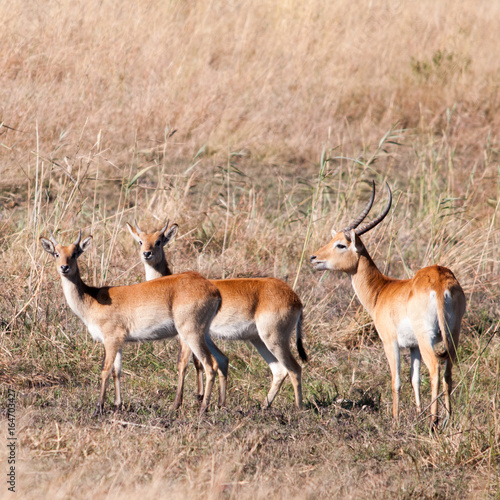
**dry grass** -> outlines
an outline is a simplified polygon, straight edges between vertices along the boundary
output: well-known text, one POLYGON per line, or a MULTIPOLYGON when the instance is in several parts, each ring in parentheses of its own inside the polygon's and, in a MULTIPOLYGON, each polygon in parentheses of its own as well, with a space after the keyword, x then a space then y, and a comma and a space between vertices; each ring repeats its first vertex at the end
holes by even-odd
MULTIPOLYGON (((0 5, 0 114, 0 284, 0 398, 5 403, 9 387, 17 390, 18 490, 23 498, 116 498, 144 496, 231 498, 403 497, 410 498, 498 497, 499 486, 499 413, 500 194, 497 31, 500 9, 495 2, 362 2, 246 2, 89 2, 26 4, 17 0, 0 5), (54 266, 38 249, 37 238, 55 227, 62 242, 73 238, 78 227, 94 235, 94 247, 80 260, 84 276, 90 283, 125 284, 143 279, 135 245, 123 226, 136 216, 144 226, 159 227, 167 217, 180 224, 180 235, 168 251, 174 270, 197 269, 208 277, 269 275, 294 283, 305 305, 308 364, 304 366, 305 411, 294 411, 290 383, 281 390, 272 410, 262 413, 258 406, 270 383, 268 368, 246 344, 220 343, 231 359, 228 409, 214 408, 199 421, 192 372, 183 410, 171 412, 175 381, 176 341, 127 347, 124 357, 125 411, 96 420, 89 418, 96 397, 101 351, 66 305, 54 266), (454 414, 447 428, 430 438, 426 415, 416 415, 410 381, 403 384, 401 426, 391 424, 390 377, 381 344, 345 277, 313 273, 304 259, 327 240, 330 226, 341 227, 366 200, 368 179, 390 180, 395 196, 391 217, 364 239, 375 260, 389 275, 404 278, 420 267, 436 262, 453 268, 469 300, 455 374, 454 414)), ((429 382, 424 368, 423 397, 429 402, 429 382)), ((6 436, 5 405, 1 403, 1 434, 6 436)))
POLYGON ((348 1, 272 2, 261 0, 233 5, 222 2, 136 2, 124 5, 111 0, 65 3, 51 2, 29 9, 20 1, 2 5, 1 25, 4 42, 1 49, 0 101, 4 123, 22 132, 9 135, 8 145, 15 142, 25 155, 34 150, 35 127, 38 122, 40 151, 47 154, 58 147, 58 156, 74 156, 75 144, 80 141, 87 151, 101 131, 101 147, 110 161, 121 166, 130 162, 130 151, 136 143, 142 149, 163 147, 166 129, 177 129, 177 148, 167 148, 170 161, 194 154, 205 143, 211 151, 225 151, 228 145, 247 148, 256 159, 307 161, 318 154, 318 145, 327 140, 330 129, 335 144, 353 143, 357 146, 378 139, 395 121, 407 128, 429 123, 436 131, 445 128, 445 109, 456 106, 460 118, 454 123, 462 147, 474 147, 478 140, 485 141, 489 127, 497 125, 499 67, 496 30, 500 7, 494 2, 462 2, 459 9, 452 0, 436 3, 429 0, 411 3, 366 1, 354 8, 348 1))

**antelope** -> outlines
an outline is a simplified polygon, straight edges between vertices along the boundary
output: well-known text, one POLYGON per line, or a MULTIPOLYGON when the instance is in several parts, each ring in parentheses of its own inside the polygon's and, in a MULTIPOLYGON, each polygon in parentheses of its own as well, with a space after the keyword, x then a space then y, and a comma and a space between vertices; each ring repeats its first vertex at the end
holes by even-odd
MULTIPOLYGON (((166 224, 162 229, 151 234, 146 234, 143 239, 139 239, 141 246, 141 257, 145 263, 146 281, 150 281, 154 279, 173 275, 165 258, 163 247, 176 236, 178 229, 177 224, 173 224, 165 235, 169 222, 168 220, 166 224)), ((219 382, 219 390, 220 390, 218 407, 225 406, 227 379, 229 360, 218 348, 207 335, 206 340, 210 347, 211 352, 215 355, 218 364, 219 382)), ((180 407, 182 403, 184 381, 191 350, 187 344, 179 337, 180 346, 178 356, 178 371, 179 375, 178 384, 178 388, 173 406, 176 409, 180 407)), ((193 362, 195 366, 197 377, 198 399, 202 401, 204 396, 203 383, 203 369, 202 365, 194 353, 193 356, 193 362)), ((127 222, 127 226, 135 238, 135 236, 131 227, 127 222)))
POLYGON ((128 286, 102 287, 92 287, 84 283, 80 275, 77 260, 91 245, 92 235, 81 241, 81 229, 75 242, 67 246, 59 244, 52 233, 50 239, 40 238, 42 248, 54 258, 61 278, 64 294, 69 307, 85 324, 94 340, 104 344, 105 354, 101 374, 100 392, 94 416, 102 415, 107 383, 111 373, 114 379, 115 395, 114 405, 116 411, 121 408, 120 380, 122 363, 122 347, 125 342, 144 342, 179 336, 202 362, 206 376, 205 394, 200 409, 202 414, 208 407, 218 363, 205 342, 211 322, 220 306, 221 299, 217 288, 199 274, 191 271, 143 283, 128 286))
POLYGON ((400 371, 400 348, 409 348, 411 359, 411 380, 415 394, 417 412, 421 413, 420 388, 420 371, 421 357, 429 370, 431 385, 431 429, 437 428, 438 421, 439 361, 445 360, 443 383, 447 421, 451 415, 452 366, 455 361, 461 322, 466 307, 465 296, 461 287, 451 270, 435 265, 421 269, 411 279, 399 280, 390 278, 381 273, 370 256, 360 237, 378 225, 388 215, 392 201, 392 194, 387 182, 388 201, 382 213, 371 222, 360 225, 369 213, 375 197, 375 183, 373 182, 371 198, 359 217, 338 233, 332 229, 332 240, 309 258, 316 270, 328 270, 344 272, 350 275, 354 290, 361 303, 371 316, 382 343, 391 371, 393 401, 392 411, 393 417, 398 422, 399 414, 399 396, 401 384, 400 371), (440 340, 444 342, 445 352, 438 355, 433 348, 440 340))
MULTIPOLYGON (((262 405, 265 409, 271 405, 285 378, 289 374, 294 390, 296 408, 302 408, 301 367, 292 354, 290 348, 290 339, 295 328, 296 332, 296 346, 301 359, 307 362, 307 355, 302 344, 302 303, 294 291, 284 282, 275 278, 240 278, 230 279, 208 280, 219 289, 222 300, 221 307, 210 326, 210 336, 215 339, 248 341, 254 346, 269 366, 273 377, 271 387, 262 405)), ((142 231, 135 220, 135 228, 126 223, 130 233, 140 246, 141 259, 144 263, 147 281, 171 273, 166 259, 164 247, 177 233, 179 227, 174 223, 167 232, 168 222, 161 230, 148 233, 142 231)), ((191 352, 190 346, 181 342, 179 352, 179 374, 185 373, 191 352)), ((198 368, 198 381, 202 380, 202 373, 198 368)), ((225 402, 225 394, 219 397, 225 402)), ((198 382, 199 392, 203 386, 198 382)))

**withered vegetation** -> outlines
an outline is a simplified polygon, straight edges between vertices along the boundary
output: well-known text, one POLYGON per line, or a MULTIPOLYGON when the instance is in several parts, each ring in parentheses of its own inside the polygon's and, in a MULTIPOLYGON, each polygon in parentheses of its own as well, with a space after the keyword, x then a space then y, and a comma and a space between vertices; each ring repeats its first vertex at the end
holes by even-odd
MULTIPOLYGON (((0 390, 1 436, 7 436, 7 392, 16 390, 17 488, 23 498, 264 498, 486 498, 498 496, 500 422, 499 401, 500 241, 499 68, 498 47, 499 5, 485 1, 399 2, 295 1, 214 2, 184 1, 118 2, 110 0, 28 3, 15 0, 0 4, 0 390), (310 358, 303 371, 305 411, 294 410, 292 386, 287 382, 269 411, 259 409, 271 377, 267 367, 253 348, 242 343, 218 343, 230 358, 228 405, 199 419, 193 368, 189 373, 184 406, 177 413, 171 410, 176 384, 176 341, 130 346, 124 352, 124 411, 93 420, 102 351, 66 304, 54 265, 38 246, 38 237, 53 230, 62 243, 74 239, 79 228, 95 237, 93 247, 80 259, 83 278, 94 284, 126 284, 144 280, 136 245, 124 227, 136 217, 147 229, 160 228, 168 217, 180 225, 179 237, 167 250, 174 271, 196 269, 208 277, 277 276, 295 287, 305 306, 305 346, 310 358), (378 266, 389 275, 403 279, 421 267, 436 263, 452 268, 465 291, 468 303, 454 375, 453 414, 447 427, 429 436, 428 409, 418 416, 409 377, 408 353, 404 354, 400 425, 392 424, 390 374, 380 341, 346 277, 311 271, 307 256, 328 240, 332 226, 342 228, 366 202, 372 178, 379 188, 388 179, 394 192, 394 207, 386 220, 363 240, 378 266)), ((430 404, 428 372, 423 366, 423 406, 430 404)), ((7 447, 0 447, 1 474, 6 473, 7 447)), ((372 211, 379 211, 385 201, 381 195, 372 211)))

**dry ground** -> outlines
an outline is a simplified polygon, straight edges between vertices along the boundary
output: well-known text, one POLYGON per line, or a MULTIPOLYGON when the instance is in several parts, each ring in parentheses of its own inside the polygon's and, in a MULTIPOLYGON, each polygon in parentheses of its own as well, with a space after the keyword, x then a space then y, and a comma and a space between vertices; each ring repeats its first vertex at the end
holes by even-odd
MULTIPOLYGON (((0 3, 0 284, 0 434, 7 443, 7 399, 9 390, 16 390, 16 491, 21 498, 261 498, 367 498, 498 498, 500 485, 499 447, 500 195, 498 27, 500 8, 495 2, 359 2, 336 1, 175 2, 20 2, 0 3), (180 225, 180 234, 167 251, 174 270, 196 269, 208 277, 275 276, 293 285, 305 304, 305 346, 311 360, 303 367, 305 410, 295 411, 290 383, 286 383, 269 412, 259 408, 270 382, 269 369, 252 348, 242 343, 219 343, 231 359, 228 406, 198 418, 192 367, 183 409, 171 411, 176 381, 176 341, 127 347, 124 354, 124 411, 92 420, 102 352, 65 303, 56 269, 37 244, 39 236, 53 230, 63 243, 75 237, 79 227, 95 236, 92 249, 79 260, 84 278, 92 284, 127 284, 143 279, 136 245, 123 226, 135 218, 148 228, 160 227, 168 217, 180 225), (382 347, 347 278, 310 270, 307 257, 328 239, 331 227, 342 228, 367 200, 370 179, 390 182, 395 196, 390 216, 364 240, 378 266, 391 276, 405 278, 422 266, 438 263, 452 268, 465 291, 468 305, 454 375, 454 413, 448 426, 430 437, 427 415, 416 415, 406 353, 400 426, 392 424, 390 378, 382 347)), ((7 474, 7 448, 0 446, 1 474, 7 474)), ((423 367, 423 398, 429 404, 429 380, 423 367)), ((12 496, 3 482, 0 496, 12 496)), ((386 202, 380 194, 374 213, 386 202)))

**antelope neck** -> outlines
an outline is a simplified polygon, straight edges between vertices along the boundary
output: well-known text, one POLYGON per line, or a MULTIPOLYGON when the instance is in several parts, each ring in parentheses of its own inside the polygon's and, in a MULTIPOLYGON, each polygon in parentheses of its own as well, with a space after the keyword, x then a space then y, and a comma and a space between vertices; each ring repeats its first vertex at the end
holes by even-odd
POLYGON ((85 321, 86 311, 89 305, 95 300, 89 292, 90 288, 82 281, 78 267, 75 273, 72 277, 61 276, 63 289, 66 300, 68 304, 75 314, 77 314, 81 319, 85 321))
POLYGON ((160 262, 154 265, 149 264, 145 262, 146 280, 147 281, 160 277, 168 276, 172 275, 172 273, 164 256, 164 258, 160 262))
POLYGON ((359 300, 369 313, 371 316, 376 304, 379 294, 384 286, 390 279, 381 273, 369 255, 365 250, 360 256, 358 263, 357 270, 351 275, 352 285, 359 300))

